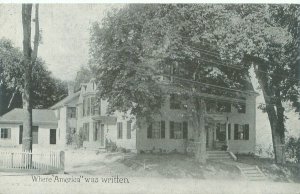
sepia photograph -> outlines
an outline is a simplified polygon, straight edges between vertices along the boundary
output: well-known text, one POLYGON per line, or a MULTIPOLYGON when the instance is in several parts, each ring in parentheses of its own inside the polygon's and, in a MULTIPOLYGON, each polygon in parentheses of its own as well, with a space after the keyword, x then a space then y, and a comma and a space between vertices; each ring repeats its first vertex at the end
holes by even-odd
POLYGON ((16 3, 0 1, 0 194, 17 193, 53 194, 64 193, 80 194, 87 193, 188 194, 193 193, 216 194, 300 194, 300 4, 291 2, 283 3, 234 3, 142 2, 119 1, 111 3, 107 2, 22 2, 16 3))

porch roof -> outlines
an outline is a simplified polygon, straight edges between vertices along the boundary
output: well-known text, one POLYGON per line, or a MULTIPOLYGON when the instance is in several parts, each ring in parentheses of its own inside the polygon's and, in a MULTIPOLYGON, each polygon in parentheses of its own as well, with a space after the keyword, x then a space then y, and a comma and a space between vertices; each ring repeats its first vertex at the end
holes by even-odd
POLYGON ((99 115, 97 116, 93 116, 92 119, 96 121, 99 121, 106 124, 116 124, 117 120, 117 117, 109 116, 103 116, 99 115))

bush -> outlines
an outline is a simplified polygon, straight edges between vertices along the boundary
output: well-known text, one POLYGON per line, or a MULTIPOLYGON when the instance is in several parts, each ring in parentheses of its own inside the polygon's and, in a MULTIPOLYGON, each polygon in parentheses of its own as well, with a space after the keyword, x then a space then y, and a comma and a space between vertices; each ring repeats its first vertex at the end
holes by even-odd
POLYGON ((291 161, 292 162, 299 163, 300 161, 300 136, 299 138, 293 137, 288 137, 287 141, 286 142, 286 154, 287 160, 291 161))
POLYGON ((83 132, 83 130, 80 130, 78 134, 75 135, 75 143, 77 148, 79 148, 83 146, 83 143, 85 136, 83 132))
POLYGON ((106 147, 107 151, 114 152, 117 150, 117 146, 116 143, 110 140, 106 140, 106 147))

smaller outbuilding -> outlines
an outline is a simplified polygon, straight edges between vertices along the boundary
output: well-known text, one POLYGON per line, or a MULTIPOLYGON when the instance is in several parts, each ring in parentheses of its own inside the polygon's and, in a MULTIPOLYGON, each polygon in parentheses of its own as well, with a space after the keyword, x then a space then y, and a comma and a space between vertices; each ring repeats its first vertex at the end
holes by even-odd
MULTIPOLYGON (((33 146, 37 145, 42 146, 46 146, 59 144, 59 140, 60 141, 65 139, 65 137, 60 137, 60 131, 56 128, 58 128, 58 120, 53 110, 41 109, 32 109, 33 125, 32 132, 33 142, 33 146)), ((24 109, 16 108, 5 114, 0 117, 0 131, 1 129, 0 146, 3 147, 16 147, 22 145, 23 126, 23 122, 25 118, 25 113, 24 109)))

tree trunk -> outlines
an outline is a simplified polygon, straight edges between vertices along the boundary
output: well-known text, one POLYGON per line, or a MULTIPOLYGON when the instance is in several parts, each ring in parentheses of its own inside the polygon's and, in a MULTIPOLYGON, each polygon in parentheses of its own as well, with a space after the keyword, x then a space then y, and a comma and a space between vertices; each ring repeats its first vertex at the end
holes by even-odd
MULTIPOLYGON (((25 66, 25 70, 24 74, 25 78, 24 83, 24 90, 22 96, 23 104, 23 108, 25 112, 25 117, 23 123, 23 138, 22 142, 23 146, 22 147, 23 151, 32 151, 32 105, 31 101, 32 87, 32 65, 31 56, 32 52, 31 45, 31 19, 32 5, 30 4, 23 4, 22 7, 22 13, 23 35, 23 56, 24 54, 23 65, 25 66)), ((31 161, 28 163, 31 164, 31 161)))
POLYGON ((275 93, 268 83, 269 83, 268 78, 265 74, 259 72, 262 72, 260 71, 266 72, 266 64, 265 64, 260 61, 259 62, 255 61, 254 63, 257 67, 259 71, 256 71, 256 67, 255 69, 255 73, 258 80, 260 86, 262 90, 264 99, 266 104, 266 112, 267 112, 271 128, 273 146, 275 158, 276 163, 284 164, 285 162, 284 143, 285 139, 284 130, 284 110, 281 103, 280 94, 280 90, 275 93), (275 105, 276 105, 276 109, 275 110, 275 105), (275 100, 276 104, 274 104, 275 100))
POLYGON ((194 126, 196 129, 196 154, 195 152, 196 160, 200 163, 205 164, 206 162, 207 157, 206 154, 206 140, 205 121, 205 104, 203 100, 200 100, 200 103, 198 98, 195 98, 195 106, 196 110, 195 111, 196 113, 193 120, 194 120, 194 126))

